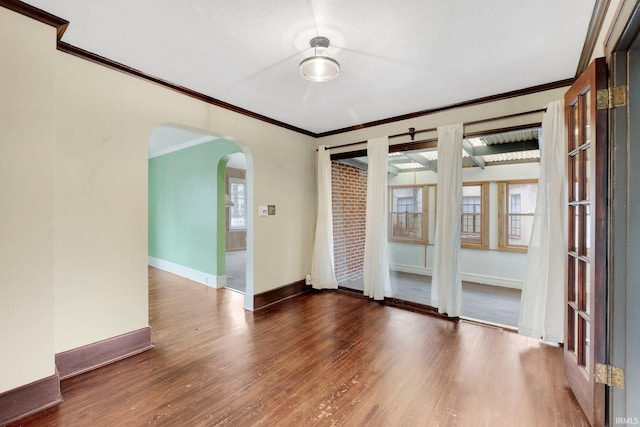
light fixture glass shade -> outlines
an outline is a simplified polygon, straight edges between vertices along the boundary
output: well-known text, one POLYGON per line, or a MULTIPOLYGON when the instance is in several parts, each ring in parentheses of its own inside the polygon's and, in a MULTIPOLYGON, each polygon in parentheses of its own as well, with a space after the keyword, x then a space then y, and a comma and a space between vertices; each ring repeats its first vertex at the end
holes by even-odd
POLYGON ((323 82, 331 80, 338 76, 340 69, 339 63, 335 60, 327 56, 315 55, 305 59, 300 62, 299 69, 301 76, 310 81, 317 82, 323 82))

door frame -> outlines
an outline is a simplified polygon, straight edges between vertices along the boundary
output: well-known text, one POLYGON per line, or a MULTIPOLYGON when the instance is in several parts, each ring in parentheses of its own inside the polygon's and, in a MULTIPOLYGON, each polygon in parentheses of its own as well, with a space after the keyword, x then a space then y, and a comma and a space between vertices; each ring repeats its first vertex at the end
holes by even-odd
POLYGON ((610 148, 609 181, 611 200, 609 208, 609 256, 610 262, 609 275, 608 304, 609 322, 608 363, 625 369, 625 389, 610 387, 607 404, 609 425, 614 425, 627 420, 638 424, 640 417, 640 410, 634 406, 640 399, 640 369, 635 362, 640 356, 640 333, 632 325, 640 323, 640 313, 632 308, 640 306, 640 291, 633 278, 640 277, 640 263, 632 261, 640 259, 640 230, 632 225, 633 216, 640 217, 640 186, 636 185, 640 177, 640 172, 634 165, 640 164, 640 108, 640 97, 637 89, 630 88, 640 86, 640 53, 629 55, 630 50, 640 51, 640 42, 636 41, 640 36, 640 1, 622 0, 606 40, 605 48, 609 70, 610 87, 627 86, 627 106, 611 109, 609 129, 610 148))

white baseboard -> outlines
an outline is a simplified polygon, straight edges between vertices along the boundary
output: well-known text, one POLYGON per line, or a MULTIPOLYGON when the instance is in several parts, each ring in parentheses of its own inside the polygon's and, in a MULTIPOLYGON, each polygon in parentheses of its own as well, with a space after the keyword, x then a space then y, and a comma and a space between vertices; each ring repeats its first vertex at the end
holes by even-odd
POLYGON ((488 285, 499 286, 509 288, 518 289, 522 289, 522 281, 520 280, 499 277, 482 275, 476 274, 465 273, 461 273, 461 280, 466 281, 488 285))
POLYGON ((213 288, 221 288, 226 286, 226 275, 216 276, 206 273, 168 261, 150 256, 148 258, 148 265, 188 279, 213 288))
POLYGON ((432 269, 423 267, 414 266, 398 264, 390 264, 390 270, 395 271, 409 273, 414 274, 432 276, 432 269))
MULTIPOLYGON (((461 280, 488 285, 498 286, 517 289, 522 289, 522 281, 513 279, 469 273, 462 272, 461 275, 461 280)), ((431 268, 422 267, 398 264, 390 264, 390 270, 415 274, 431 276, 433 272, 431 268)))

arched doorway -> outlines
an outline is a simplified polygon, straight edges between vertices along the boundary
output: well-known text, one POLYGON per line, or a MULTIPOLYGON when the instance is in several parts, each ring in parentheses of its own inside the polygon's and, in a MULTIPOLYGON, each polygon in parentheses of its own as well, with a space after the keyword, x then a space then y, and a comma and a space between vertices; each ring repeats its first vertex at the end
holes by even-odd
MULTIPOLYGON (((149 228, 148 245, 149 265, 165 270, 211 287, 225 287, 227 282, 226 269, 226 231, 225 181, 226 165, 233 154, 242 153, 245 160, 246 169, 245 184, 247 213, 252 211, 252 160, 248 149, 241 142, 209 132, 173 124, 165 124, 154 127, 150 136, 149 163, 149 228)), ((246 215, 246 247, 244 308, 253 310, 253 250, 252 215, 246 215)))

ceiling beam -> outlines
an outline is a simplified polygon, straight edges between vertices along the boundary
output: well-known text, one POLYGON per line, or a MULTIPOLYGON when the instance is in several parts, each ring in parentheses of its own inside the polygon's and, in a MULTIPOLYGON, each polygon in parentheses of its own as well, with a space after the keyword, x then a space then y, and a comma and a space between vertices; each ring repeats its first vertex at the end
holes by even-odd
POLYGON ((368 170, 368 164, 365 163, 358 160, 358 159, 351 158, 349 159, 344 159, 339 161, 343 163, 366 171, 368 170))
POLYGON ((473 146, 468 140, 464 139, 462 143, 463 150, 471 157, 469 157, 473 162, 474 164, 480 167, 483 169, 485 168, 485 164, 484 160, 478 157, 474 156, 474 148, 473 146))
POLYGON ((437 161, 429 160, 422 156, 416 153, 406 153, 405 155, 411 159, 413 161, 423 166, 428 170, 432 170, 437 172, 437 161))
POLYGON ((538 139, 530 140, 484 146, 474 147, 470 155, 475 157, 487 155, 500 154, 515 152, 535 150, 539 150, 538 139))
MULTIPOLYGON (((368 171, 368 164, 365 157, 364 159, 358 158, 353 158, 351 159, 347 159, 339 160, 343 163, 353 166, 362 170, 368 171)), ((397 176, 400 172, 398 168, 393 166, 389 164, 387 172, 393 176, 397 176)))
POLYGON ((504 165, 514 164, 535 163, 539 163, 540 159, 538 158, 532 158, 530 159, 509 160, 492 162, 488 163, 490 165, 504 165))

